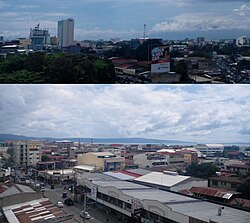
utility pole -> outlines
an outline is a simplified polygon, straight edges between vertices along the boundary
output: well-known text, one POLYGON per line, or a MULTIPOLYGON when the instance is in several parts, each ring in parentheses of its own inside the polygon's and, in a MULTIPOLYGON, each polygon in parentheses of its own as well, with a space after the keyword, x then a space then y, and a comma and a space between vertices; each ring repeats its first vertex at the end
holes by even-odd
POLYGON ((84 188, 84 200, 83 215, 83 223, 86 223, 86 210, 87 200, 87 196, 86 185, 84 188))

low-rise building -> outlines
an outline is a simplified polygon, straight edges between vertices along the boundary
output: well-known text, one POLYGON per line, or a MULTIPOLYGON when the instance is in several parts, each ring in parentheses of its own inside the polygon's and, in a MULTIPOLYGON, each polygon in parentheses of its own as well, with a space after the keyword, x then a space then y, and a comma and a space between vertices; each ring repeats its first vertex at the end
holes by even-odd
POLYGON ((146 186, 124 181, 114 179, 109 176, 102 176, 94 174, 89 174, 77 179, 77 183, 79 187, 79 194, 86 193, 89 200, 95 201, 98 206, 121 222, 150 222, 173 223, 233 223, 238 222, 247 223, 250 217, 250 213, 248 212, 228 207, 223 207, 220 205, 170 192, 157 189, 146 186))
POLYGON ((124 169, 125 165, 125 158, 123 157, 117 156, 112 153, 108 152, 91 152, 83 154, 78 154, 77 159, 78 166, 79 165, 83 165, 81 164, 95 166, 96 168, 97 169, 101 169, 99 170, 106 171, 119 170, 124 169))
POLYGON ((219 188, 221 188, 229 190, 236 191, 239 187, 241 185, 245 182, 246 182, 247 178, 238 177, 232 176, 215 176, 217 177, 212 177, 208 179, 208 187, 219 188))
POLYGON ((216 153, 222 153, 224 150, 224 146, 221 144, 198 144, 200 145, 196 145, 195 148, 203 154, 201 155, 207 155, 205 156, 214 155, 216 153))

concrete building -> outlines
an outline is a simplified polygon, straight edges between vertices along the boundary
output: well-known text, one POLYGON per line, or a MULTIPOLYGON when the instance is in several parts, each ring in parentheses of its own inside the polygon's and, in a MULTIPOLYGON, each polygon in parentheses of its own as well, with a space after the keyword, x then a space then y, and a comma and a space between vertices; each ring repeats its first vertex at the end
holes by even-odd
POLYGON ((216 153, 222 153, 224 150, 224 146, 221 144, 198 144, 200 145, 196 145, 195 148, 200 152, 201 152, 202 155, 206 155, 207 156, 212 155, 212 156, 216 153))
POLYGON ((83 154, 78 154, 77 159, 78 166, 79 165, 83 165, 81 164, 93 166, 102 171, 106 171, 119 170, 124 169, 125 165, 125 159, 126 158, 117 156, 112 153, 108 152, 91 152, 83 154))
POLYGON ((238 37, 236 42, 237 46, 249 46, 249 38, 248 38, 245 36, 240 36, 242 37, 238 37))
POLYGON ((41 161, 41 148, 42 144, 41 141, 15 141, 13 144, 14 158, 15 166, 22 167, 34 166, 39 162, 41 161))
POLYGON ((235 191, 245 182, 247 181, 247 178, 244 178, 232 176, 215 176, 217 177, 212 177, 208 179, 208 187, 219 188, 235 191))
POLYGON ((181 195, 167 191, 165 191, 150 187, 133 183, 114 179, 109 176, 102 176, 94 174, 86 174, 81 177, 77 178, 77 182, 79 190, 79 194, 86 193, 88 198, 94 200, 99 207, 104 211, 117 218, 121 222, 128 222, 126 223, 139 222, 184 223, 233 223, 238 222, 245 223, 249 222, 250 213, 248 212, 224 206, 222 211, 221 205, 216 204, 181 195))
POLYGON ((39 26, 41 24, 38 24, 33 30, 31 27, 29 37, 31 40, 31 46, 30 44, 29 48, 35 50, 33 51, 44 50, 42 49, 50 44, 50 35, 48 30, 46 29, 40 29, 39 26))
POLYGON ((57 36, 58 40, 59 48, 67 47, 73 44, 74 38, 74 20, 71 18, 70 18, 66 20, 62 20, 58 22, 58 32, 57 36))
POLYGON ((139 168, 150 168, 156 166, 167 166, 169 162, 169 156, 163 154, 159 154, 154 152, 151 152, 147 153, 135 154, 133 157, 133 161, 134 165, 138 165, 139 168))
POLYGON ((27 49, 30 47, 28 46, 32 44, 32 40, 31 39, 21 38, 19 39, 20 43, 20 45, 23 49, 27 49))

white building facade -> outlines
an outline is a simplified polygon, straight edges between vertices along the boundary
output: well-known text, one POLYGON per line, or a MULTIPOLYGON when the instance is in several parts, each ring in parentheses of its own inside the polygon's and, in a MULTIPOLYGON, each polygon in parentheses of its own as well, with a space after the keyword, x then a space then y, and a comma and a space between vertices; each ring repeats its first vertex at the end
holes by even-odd
POLYGON ((41 145, 42 145, 41 141, 17 141, 13 143, 14 153, 14 158, 15 166, 21 166, 23 167, 34 166, 38 163, 36 162, 41 162, 41 145))
POLYGON ((66 20, 62 20, 58 22, 58 34, 57 36, 58 40, 59 48, 66 47, 72 45, 74 40, 74 20, 71 18, 70 18, 66 20))

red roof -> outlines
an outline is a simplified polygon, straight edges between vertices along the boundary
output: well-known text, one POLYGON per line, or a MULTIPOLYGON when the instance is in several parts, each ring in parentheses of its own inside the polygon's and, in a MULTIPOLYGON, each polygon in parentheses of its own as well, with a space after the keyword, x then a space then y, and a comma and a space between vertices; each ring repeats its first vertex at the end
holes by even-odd
POLYGON ((238 198, 235 198, 231 201, 230 202, 231 205, 234 205, 239 206, 237 205, 241 206, 242 204, 242 207, 250 208, 250 200, 238 198))
POLYGON ((217 197, 226 199, 230 199, 233 195, 237 194, 241 194, 241 193, 233 191, 228 191, 224 189, 213 188, 205 187, 193 187, 189 190, 193 193, 198 194, 205 195, 213 197, 217 197))
POLYGON ((121 170, 117 172, 119 172, 133 177, 137 177, 135 178, 140 177, 142 176, 142 175, 135 173, 130 172, 126 170, 121 170))

